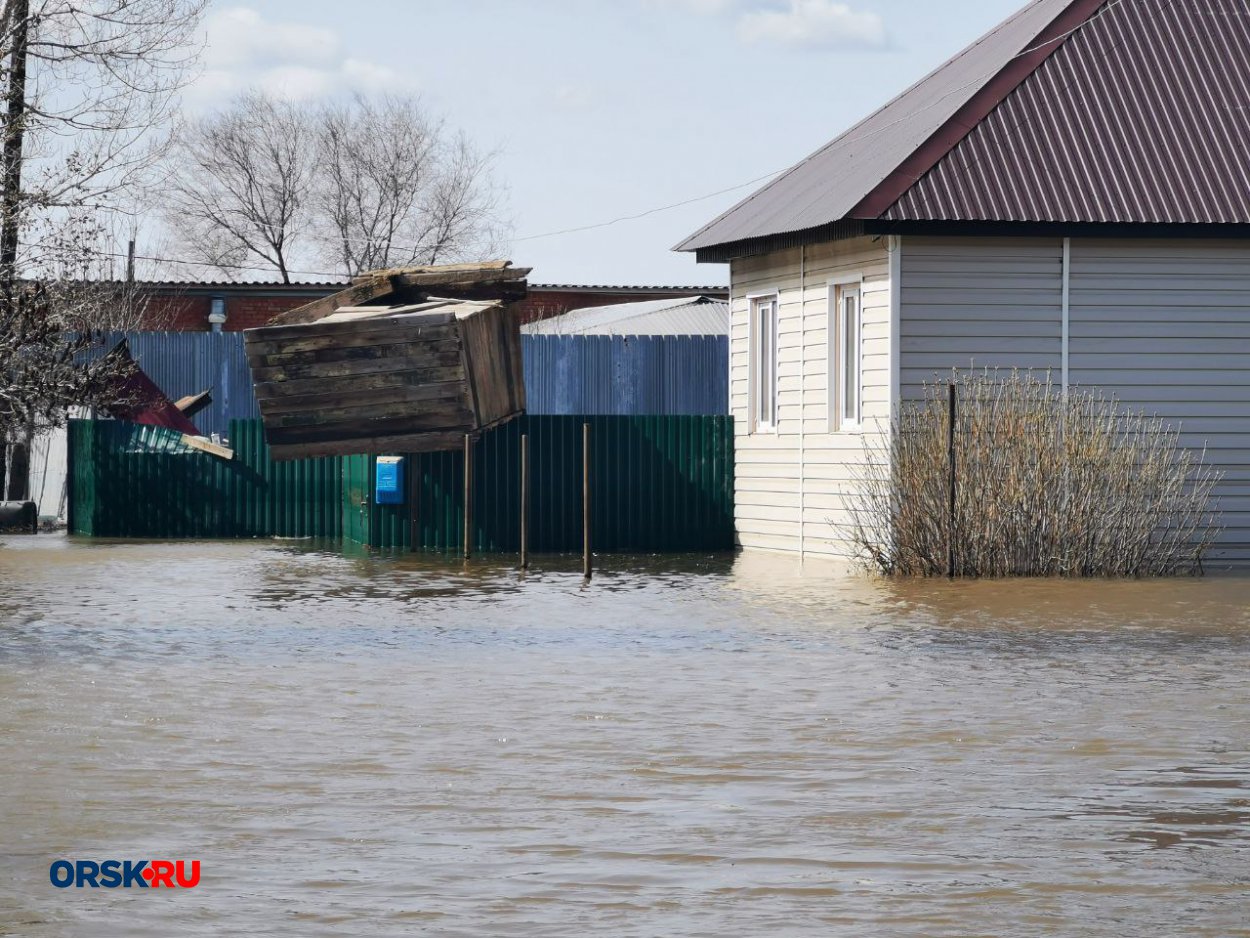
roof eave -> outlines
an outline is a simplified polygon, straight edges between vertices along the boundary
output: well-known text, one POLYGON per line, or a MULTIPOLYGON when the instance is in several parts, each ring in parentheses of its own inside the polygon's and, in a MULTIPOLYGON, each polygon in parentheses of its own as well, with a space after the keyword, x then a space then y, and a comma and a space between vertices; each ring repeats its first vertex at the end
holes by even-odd
POLYGON ((824 225, 796 231, 775 233, 738 241, 709 245, 692 249, 698 263, 722 263, 743 257, 756 256, 800 246, 859 237, 868 233, 865 223, 857 219, 842 219, 824 225))

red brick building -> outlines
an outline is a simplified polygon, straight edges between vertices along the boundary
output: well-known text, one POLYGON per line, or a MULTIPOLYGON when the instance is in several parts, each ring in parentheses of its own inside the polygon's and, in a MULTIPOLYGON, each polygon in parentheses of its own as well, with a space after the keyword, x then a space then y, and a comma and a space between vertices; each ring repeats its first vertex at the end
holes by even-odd
MULTIPOLYGON (((154 282, 143 285, 148 298, 147 315, 149 328, 173 331, 209 331, 215 302, 218 315, 225 314, 220 327, 226 331, 238 331, 262 325, 275 315, 347 287, 345 282, 290 283, 154 282)), ((727 298, 727 288, 710 286, 634 286, 531 284, 527 298, 515 306, 523 323, 549 318, 574 309, 642 300, 705 295, 720 298, 727 298)))

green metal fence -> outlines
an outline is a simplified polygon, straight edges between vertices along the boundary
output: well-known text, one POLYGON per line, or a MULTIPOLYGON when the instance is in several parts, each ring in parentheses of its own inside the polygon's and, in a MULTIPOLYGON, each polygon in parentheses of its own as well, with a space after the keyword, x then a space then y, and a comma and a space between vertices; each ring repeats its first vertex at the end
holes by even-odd
MULTIPOLYGON (((230 441, 236 456, 230 462, 186 447, 176 432, 118 422, 70 421, 70 530, 83 535, 158 538, 310 537, 343 538, 381 548, 459 550, 463 548, 464 511, 463 452, 410 455, 406 460, 404 505, 378 505, 372 486, 375 458, 366 456, 271 462, 259 420, 231 421, 230 441)), ((591 424, 591 539, 596 552, 724 550, 733 546, 733 424, 727 416, 524 416, 482 436, 473 446, 473 546, 476 551, 516 551, 519 547, 521 434, 529 435, 531 493, 530 548, 537 553, 580 550, 582 525, 582 424, 591 424)))
POLYGON ((224 460, 184 445, 177 431, 125 422, 73 420, 69 426, 69 526, 71 533, 111 537, 162 538, 224 538, 277 536, 302 537, 338 537, 341 533, 341 476, 338 458, 326 458, 277 463, 270 460, 259 420, 231 421, 232 460, 224 460))

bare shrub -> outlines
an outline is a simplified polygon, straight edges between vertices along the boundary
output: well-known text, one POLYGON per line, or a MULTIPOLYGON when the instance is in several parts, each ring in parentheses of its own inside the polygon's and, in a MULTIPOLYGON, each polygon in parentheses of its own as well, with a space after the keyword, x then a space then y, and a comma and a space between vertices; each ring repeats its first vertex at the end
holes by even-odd
POLYGON ((1206 462, 1206 454, 1180 446, 1178 431, 1157 418, 1123 410, 1115 400, 1095 392, 1073 389, 1065 396, 1050 379, 1014 372, 1005 378, 984 372, 953 374, 956 389, 955 452, 956 498, 952 525, 950 507, 948 382, 927 383, 923 400, 904 403, 885 442, 865 444, 871 449, 860 474, 861 497, 853 507, 853 541, 866 564, 888 574, 931 576, 951 573, 949 555, 953 545, 954 576, 1159 576, 1201 572, 1202 558, 1220 532, 1211 494, 1221 475, 1206 462))

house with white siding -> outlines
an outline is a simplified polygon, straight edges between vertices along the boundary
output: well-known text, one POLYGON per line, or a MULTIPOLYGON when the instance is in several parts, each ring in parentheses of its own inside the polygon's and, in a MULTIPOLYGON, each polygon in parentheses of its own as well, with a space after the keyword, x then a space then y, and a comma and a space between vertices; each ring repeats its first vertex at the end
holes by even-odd
POLYGON ((844 556, 848 546, 847 504, 856 497, 855 466, 890 427, 892 410, 953 368, 1047 369, 1066 387, 1102 388, 1127 406, 1163 416, 1225 473, 1218 491, 1226 531, 1212 558, 1250 559, 1250 14, 1243 0, 1032 0, 1024 8, 892 101, 677 245, 703 262, 729 263, 731 286, 731 401, 736 427, 736 524, 743 547, 844 556))

